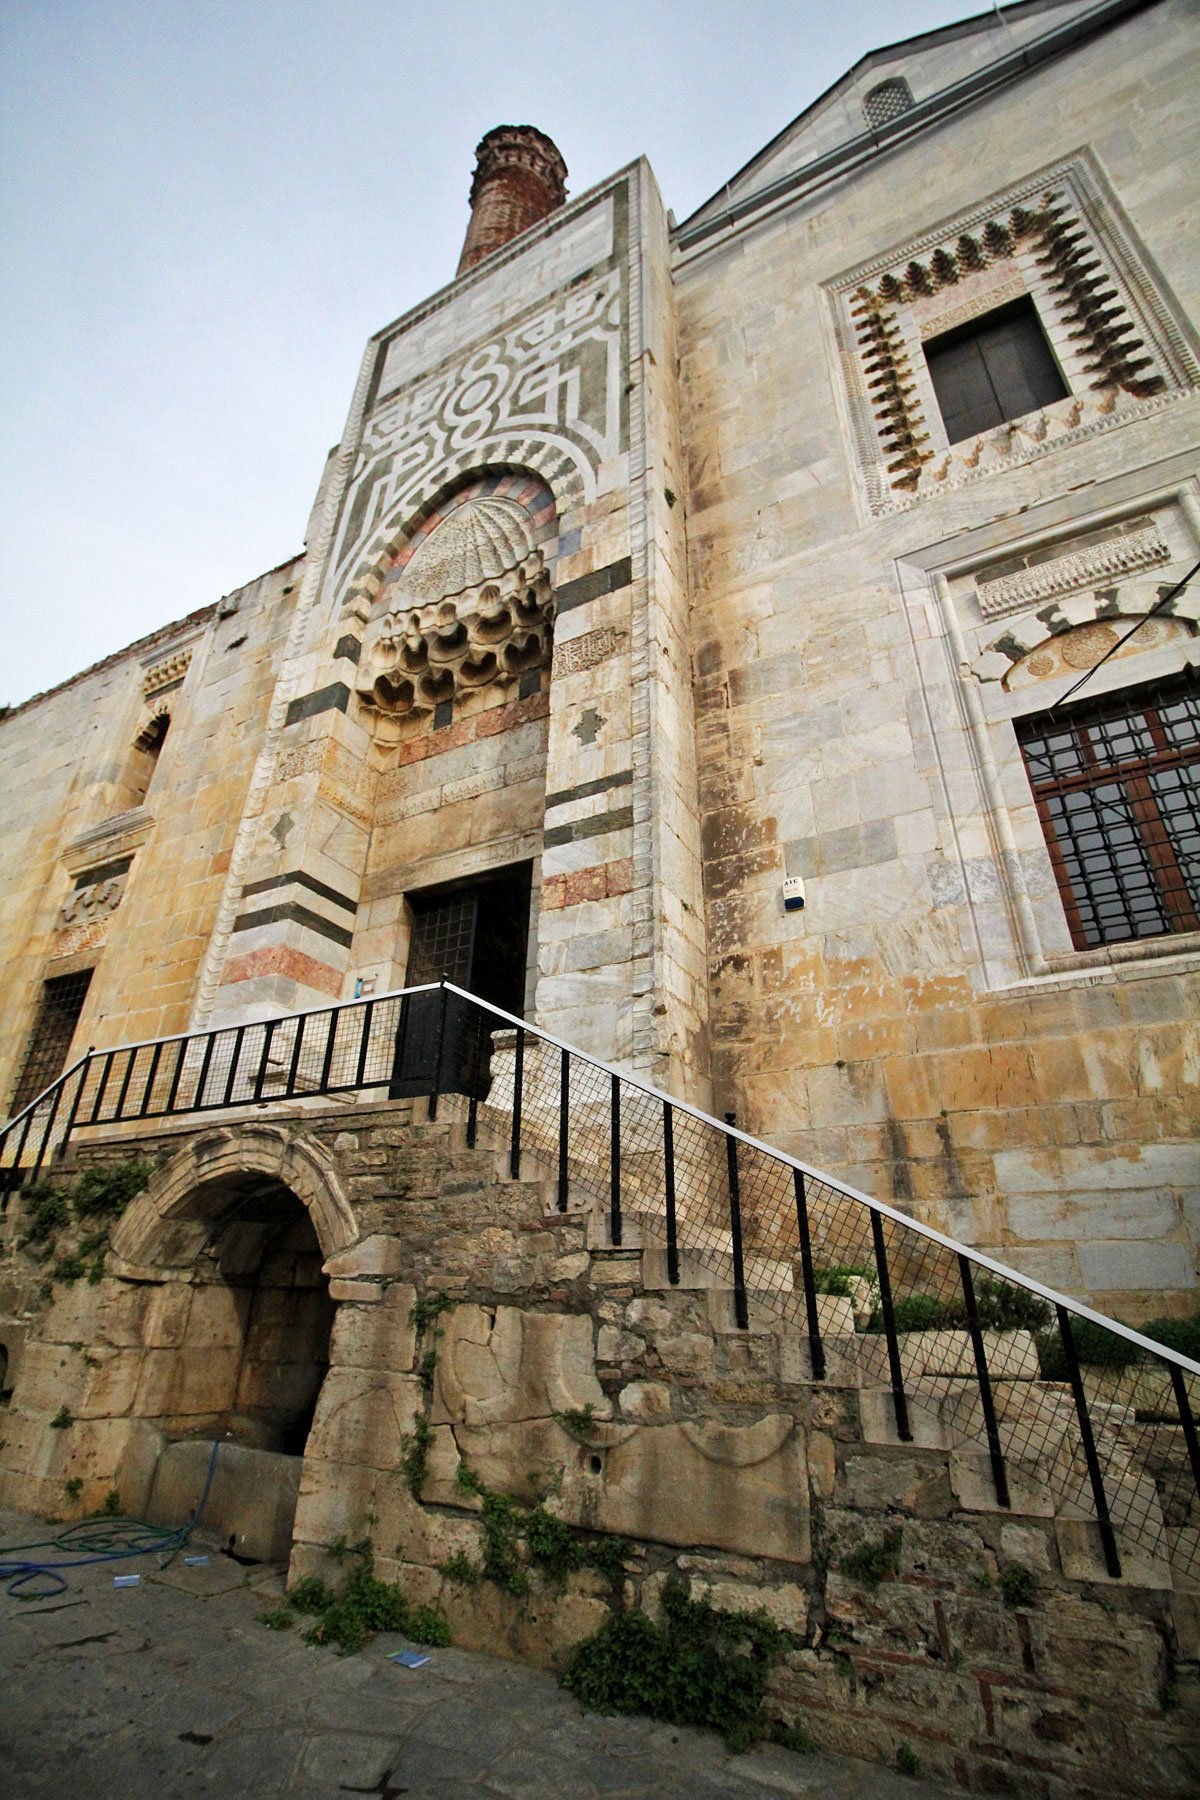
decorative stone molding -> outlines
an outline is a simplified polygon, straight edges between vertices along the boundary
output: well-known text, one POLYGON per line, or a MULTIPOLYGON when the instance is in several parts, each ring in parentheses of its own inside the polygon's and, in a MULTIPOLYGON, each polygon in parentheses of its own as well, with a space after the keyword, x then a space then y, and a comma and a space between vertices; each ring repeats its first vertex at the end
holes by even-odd
POLYGON ((95 922, 112 914, 120 903, 126 884, 128 868, 119 873, 72 889, 63 905, 60 916, 62 926, 67 927, 95 922))
POLYGON ((494 480, 477 483, 426 519, 398 555, 381 584, 375 614, 366 631, 354 687, 368 714, 417 718, 469 691, 496 687, 501 692, 547 660, 554 602, 538 539, 554 517, 552 496, 537 484, 516 485, 525 503, 494 480))
POLYGON ((149 667, 144 673, 142 685, 144 694, 148 697, 167 687, 173 686, 182 681, 190 665, 195 647, 190 645, 172 653, 149 667))
POLYGON ((554 651, 552 673, 555 678, 589 670, 597 666, 619 650, 625 639, 625 633, 615 627, 602 627, 558 645, 554 651))
MULTIPOLYGON (((964 671, 984 682, 1000 681, 1009 688, 1088 669, 1111 652, 1139 617, 1152 612, 1170 590, 1170 585, 1142 582, 1053 602, 1012 621, 964 671)), ((1161 646, 1173 637, 1192 637, 1200 626, 1200 598, 1183 591, 1144 624, 1120 655, 1130 655, 1161 646)))
POLYGON ((1084 154, 1052 167, 889 253, 860 266, 831 284, 830 296, 849 401, 855 452, 871 512, 884 515, 1003 467, 1010 467, 1159 407, 1200 384, 1200 365, 1184 326, 1156 288, 1133 237, 1095 164, 1084 154), (1068 399, 952 446, 947 443, 922 348, 924 341, 1025 294, 1035 303, 1070 392, 1068 399))
POLYGON ((1138 529, 1114 535, 1102 543, 1081 548, 990 580, 976 580, 976 596, 982 617, 990 619, 1025 610, 1040 600, 1071 593, 1116 576, 1124 576, 1170 561, 1171 552, 1157 523, 1152 523, 1138 529))
POLYGON ((172 717, 171 698, 166 694, 160 693, 144 708, 132 741, 135 748, 146 752, 160 747, 172 717))
POLYGON ((612 268, 588 280, 494 338, 381 402, 367 421, 346 499, 334 559, 336 592, 348 613, 374 601, 382 571, 403 545, 406 522, 457 478, 483 466, 530 469, 555 492, 561 507, 595 497, 599 468, 621 452, 622 420, 620 271, 612 268))
POLYGON ((63 862, 68 872, 74 876, 87 870, 131 854, 144 843, 154 826, 154 817, 142 806, 107 819, 83 831, 68 843, 63 852, 63 862))

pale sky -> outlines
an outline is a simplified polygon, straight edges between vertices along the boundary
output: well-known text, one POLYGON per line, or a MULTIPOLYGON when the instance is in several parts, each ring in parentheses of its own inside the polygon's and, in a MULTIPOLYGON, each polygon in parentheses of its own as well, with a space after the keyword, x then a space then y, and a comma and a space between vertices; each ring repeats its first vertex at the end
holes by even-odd
POLYGON ((452 277, 466 224, 474 144, 495 123, 534 123, 559 144, 576 195, 644 152, 671 208, 682 219, 869 49, 987 10, 981 0, 844 0, 840 9, 816 0, 606 0, 604 5, 387 0, 0 0, 0 349, 4 399, 0 440, 0 705, 18 703, 160 626, 216 599, 298 551, 327 449, 340 437, 365 339, 452 277))

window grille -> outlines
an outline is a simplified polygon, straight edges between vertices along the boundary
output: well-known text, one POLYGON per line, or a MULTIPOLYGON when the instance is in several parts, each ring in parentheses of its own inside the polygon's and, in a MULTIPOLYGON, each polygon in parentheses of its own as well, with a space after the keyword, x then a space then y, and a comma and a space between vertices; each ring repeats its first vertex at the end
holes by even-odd
POLYGON ((1068 395, 1032 300, 1025 298, 986 314, 925 344, 925 355, 949 442, 955 444, 1011 419, 1020 418, 1068 395))
POLYGON ((868 126, 875 129, 900 116, 914 105, 914 98, 908 82, 904 77, 894 77, 881 82, 866 93, 863 100, 863 111, 868 126))
POLYGON ((40 1094, 62 1072, 87 994, 93 971, 89 969, 48 980, 44 983, 42 997, 21 1073, 13 1099, 11 1111, 15 1115, 40 1094))
POLYGON ((1076 949, 1200 928, 1200 684, 1187 676, 1153 688, 1129 691, 1061 715, 1044 714, 1018 721, 1017 733, 1076 949))

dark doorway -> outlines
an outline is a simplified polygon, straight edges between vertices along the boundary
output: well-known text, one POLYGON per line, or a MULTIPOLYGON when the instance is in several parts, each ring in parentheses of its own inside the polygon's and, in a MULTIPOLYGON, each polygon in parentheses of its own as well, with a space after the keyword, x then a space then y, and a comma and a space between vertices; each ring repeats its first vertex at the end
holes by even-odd
MULTIPOLYGON (((524 1007, 532 865, 523 863, 473 881, 410 895, 413 924, 405 986, 411 987, 446 979, 519 1017, 524 1007)), ((415 995, 402 1003, 391 1089, 392 1098, 432 1091, 487 1094, 490 1035, 479 1036, 479 1015, 454 994, 415 995)))

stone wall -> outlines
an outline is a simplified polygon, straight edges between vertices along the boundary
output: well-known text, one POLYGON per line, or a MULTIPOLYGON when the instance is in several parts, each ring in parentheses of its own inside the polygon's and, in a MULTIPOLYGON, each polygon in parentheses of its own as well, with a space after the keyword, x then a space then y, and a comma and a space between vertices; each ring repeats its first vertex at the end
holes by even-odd
MULTIPOLYGON (((336 1312, 329 1361, 301 1471, 290 1575, 337 1575, 336 1544, 371 1537, 378 1572, 446 1613, 456 1639, 561 1668, 573 1647, 619 1608, 657 1609, 668 1577, 727 1612, 764 1610, 795 1639, 772 1679, 769 1710, 779 1729, 798 1724, 820 1747, 891 1762, 904 1742, 934 1771, 979 1791, 1049 1796, 1110 1792, 1114 1756, 1129 1794, 1165 1797, 1194 1786, 1200 1679, 1197 1596, 1163 1564, 1126 1547, 1123 1580, 1106 1577, 1094 1524, 1033 1481, 1017 1485, 1013 1510, 996 1507, 984 1453, 950 1447, 926 1426, 902 1446, 872 1378, 839 1354, 825 1383, 812 1383, 805 1344, 757 1306, 749 1332, 734 1328, 730 1293, 691 1280, 672 1290, 630 1225, 624 1248, 612 1248, 585 1186, 575 1181, 568 1213, 557 1212, 548 1167, 526 1149, 519 1181, 510 1179, 502 1122, 483 1112, 477 1148, 466 1149, 461 1122, 415 1123, 420 1103, 269 1117, 87 1143, 72 1154, 86 1164, 145 1152, 159 1171, 118 1224, 102 1283, 63 1291, 39 1318, 28 1280, 30 1344, 6 1420, 0 1467, 6 1501, 64 1510, 64 1481, 79 1476, 81 1508, 142 1470, 147 1368, 182 1369, 188 1335, 176 1315, 206 1303, 196 1277, 215 1235, 229 1231, 235 1176, 295 1195, 312 1219, 336 1312), (556 1580, 521 1548, 521 1519, 535 1506, 592 1542, 623 1538, 619 1573, 587 1568, 556 1580), (488 1493, 511 1502, 516 1557, 501 1580, 486 1576, 488 1493), (49 1429, 65 1395, 73 1422, 49 1429), (1006 1604, 1003 1579, 1027 1572, 1006 1604)), ((17 1206, 5 1224, 8 1295, 20 1264, 17 1206)), ((174 1434, 212 1425, 159 1410, 174 1434)))
MULTIPOLYGON (((1189 7, 1162 4, 858 168, 851 183, 820 185, 676 258, 683 420, 717 1110, 734 1108, 742 1126, 1045 1280, 1134 1320, 1196 1305, 1197 955, 1194 933, 1079 952, 1073 946, 1011 720, 1057 701, 1100 654, 1105 607, 1130 625, 1200 549, 1194 445, 1199 246, 1180 218, 1179 155, 1197 131, 1179 48, 1195 25, 1189 7), (1162 371, 1152 400, 1076 378, 1091 414, 1062 429, 1045 414, 961 447, 973 467, 954 465, 921 367, 922 310, 971 314, 974 275, 926 281, 923 263, 1025 191, 1076 194, 1121 306, 1149 308, 1139 329, 1162 371), (869 402, 882 393, 851 326, 863 294, 889 282, 918 420, 914 464, 885 464, 869 402), (806 909, 784 912, 784 876, 805 880, 806 909)), ((1196 660, 1195 618, 1157 622, 1095 676, 1095 693, 1158 677, 1196 660)), ((1045 251, 1000 238, 1006 281, 1047 281, 1045 251)), ((758 177, 804 163, 804 123, 758 177)), ((1064 329, 1057 352, 1067 368, 1079 346, 1064 329)))
POLYGON ((0 967, 5 1003, 0 1024, 0 1096, 12 1094, 44 980, 85 968, 95 970, 75 1039, 77 1055, 90 1041, 114 1045, 187 1028, 266 717, 280 636, 286 631, 301 566, 293 560, 229 596, 216 606, 172 625, 8 715, 0 725, 0 855, 5 877, 0 926, 0 967), (157 757, 139 747, 139 741, 170 720, 157 757))

